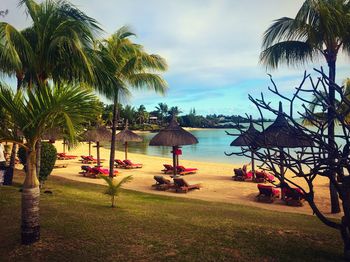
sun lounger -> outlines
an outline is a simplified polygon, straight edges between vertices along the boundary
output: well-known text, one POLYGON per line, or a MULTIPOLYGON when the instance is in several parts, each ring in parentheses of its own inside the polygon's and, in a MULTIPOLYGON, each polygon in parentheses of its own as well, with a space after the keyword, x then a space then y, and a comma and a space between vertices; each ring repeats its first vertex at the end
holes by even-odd
POLYGON ((92 167, 86 165, 82 165, 81 168, 82 171, 80 173, 84 175, 82 176, 88 176, 92 169, 92 167))
POLYGON ((165 173, 163 174, 171 174, 173 173, 173 169, 174 169, 172 165, 167 164, 163 164, 163 165, 165 169, 161 170, 161 171, 165 173))
MULTIPOLYGON (((93 156, 81 156, 82 159, 81 160, 82 163, 85 164, 92 164, 97 163, 97 159, 93 158, 93 156)), ((105 159, 100 159, 100 162, 103 162, 101 161, 105 159)))
POLYGON ((234 176, 231 177, 236 181, 252 181, 253 177, 253 173, 251 171, 247 172, 247 165, 243 165, 243 167, 238 169, 234 169, 234 176))
POLYGON ((154 176, 155 181, 156 179, 156 184, 152 185, 156 190, 160 190, 163 191, 167 190, 171 188, 174 188, 174 183, 173 183, 168 179, 167 179, 162 176, 154 176))
POLYGON ((77 156, 75 155, 68 155, 65 153, 57 153, 57 159, 60 160, 69 160, 77 158, 77 156))
POLYGON ((138 163, 137 164, 133 163, 129 160, 123 160, 123 161, 128 167, 133 168, 142 168, 142 164, 138 163))
POLYGON ((55 168, 65 168, 69 165, 66 163, 57 163, 59 164, 55 164, 54 167, 55 168))
MULTIPOLYGON (((93 176, 98 177, 98 175, 107 176, 109 176, 109 169, 105 169, 100 167, 93 167, 91 171, 91 172, 93 176)), ((118 172, 117 170, 114 170, 113 176, 115 176, 119 173, 118 172)))
POLYGON ((176 192, 185 193, 186 193, 190 190, 195 189, 199 189, 201 188, 201 184, 199 183, 194 184, 190 184, 187 182, 182 178, 174 178, 174 185, 176 192))
POLYGON ((199 170, 196 168, 186 168, 183 166, 177 166, 177 174, 181 175, 194 174, 199 170))
POLYGON ((265 171, 256 171, 255 174, 255 182, 259 183, 272 182, 275 180, 275 177, 271 174, 265 171))
POLYGON ((284 194, 286 204, 292 206, 303 206, 303 202, 305 201, 303 190, 302 192, 301 189, 298 188, 284 187, 283 186, 282 191, 284 194))
POLYGON ((259 184, 257 186, 259 190, 259 193, 256 198, 259 202, 272 203, 273 203, 275 199, 280 197, 280 191, 272 186, 271 186, 259 184))
POLYGON ((114 161, 115 163, 115 167, 120 168, 128 168, 128 167, 124 162, 119 159, 115 159, 114 161))

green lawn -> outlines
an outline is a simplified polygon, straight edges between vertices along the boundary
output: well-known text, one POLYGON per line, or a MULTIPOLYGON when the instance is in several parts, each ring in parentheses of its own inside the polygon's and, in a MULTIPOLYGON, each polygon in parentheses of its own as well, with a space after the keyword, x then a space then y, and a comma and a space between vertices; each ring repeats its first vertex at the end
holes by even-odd
POLYGON ((0 187, 0 261, 168 261, 336 261, 341 259, 342 244, 337 232, 323 225, 315 217, 303 215, 274 212, 261 209, 229 204, 166 197, 124 190, 120 197, 117 208, 109 208, 109 198, 103 194, 104 186, 71 181, 60 178, 51 177, 45 186, 53 191, 53 195, 41 194, 41 241, 31 246, 20 246, 20 200, 19 183, 12 187, 0 187))

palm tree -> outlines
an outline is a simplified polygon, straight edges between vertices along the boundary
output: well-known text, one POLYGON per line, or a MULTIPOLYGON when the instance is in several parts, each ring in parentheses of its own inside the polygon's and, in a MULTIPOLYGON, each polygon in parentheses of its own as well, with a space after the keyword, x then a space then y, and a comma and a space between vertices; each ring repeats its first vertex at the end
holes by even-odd
POLYGON ((53 127, 62 126, 66 128, 69 142, 75 141, 75 130, 85 121, 89 119, 90 112, 94 110, 93 106, 95 103, 96 97, 89 91, 78 86, 55 86, 51 88, 47 86, 43 86, 34 90, 29 90, 25 93, 21 90, 14 94, 11 88, 1 85, 0 88, 0 103, 8 115, 10 115, 14 125, 22 134, 27 144, 23 144, 21 139, 15 134, 11 133, 6 130, 0 129, 0 141, 6 141, 18 143, 26 149, 27 155, 27 166, 22 194, 22 221, 21 232, 23 244, 30 244, 36 242, 40 236, 39 213, 39 200, 40 196, 39 183, 37 178, 36 163, 37 152, 36 151, 36 146, 43 134, 49 129, 53 127))
MULTIPOLYGON (((333 84, 335 81, 337 56, 340 50, 350 52, 350 32, 349 28, 350 24, 350 3, 346 0, 306 0, 303 4, 294 18, 285 17, 275 20, 273 24, 265 31, 262 46, 263 50, 260 56, 260 61, 269 67, 276 68, 282 63, 289 65, 300 64, 312 61, 319 57, 324 57, 328 65, 329 71, 329 79, 330 83, 328 92, 331 105, 327 113, 329 119, 334 119, 335 97, 335 90, 333 84)), ((336 213, 340 212, 338 197, 332 183, 330 183, 330 188, 332 203, 332 213, 336 213)), ((328 132, 328 143, 334 145, 334 121, 329 121, 328 132)))
POLYGON ((126 105, 121 112, 121 117, 125 120, 132 125, 134 122, 136 114, 135 108, 129 105, 126 105))
POLYGON ((163 124, 164 117, 167 115, 168 111, 168 105, 165 103, 158 103, 158 106, 156 106, 156 110, 158 111, 158 115, 159 115, 161 119, 161 123, 163 124))
POLYGON ((144 123, 145 123, 145 121, 149 118, 149 114, 146 110, 145 106, 144 105, 140 105, 138 109, 136 114, 137 116, 137 120, 138 120, 140 125, 144 123))
POLYGON ((170 117, 174 117, 175 115, 175 117, 182 113, 181 109, 178 108, 178 106, 174 106, 176 107, 171 107, 168 112, 168 113, 170 117))
POLYGON ((115 150, 115 138, 118 110, 117 106, 119 101, 119 96, 126 96, 130 94, 128 87, 141 89, 142 88, 153 90, 159 93, 164 93, 166 89, 167 85, 163 77, 155 72, 164 72, 167 68, 166 60, 157 55, 146 53, 141 45, 137 45, 130 40, 130 37, 135 35, 126 27, 122 27, 110 37, 102 42, 99 46, 99 53, 102 61, 108 61, 108 65, 102 73, 109 72, 109 75, 113 75, 114 78, 110 80, 99 90, 108 97, 113 100, 114 106, 113 110, 112 133, 110 159, 110 177, 113 177, 115 150))
MULTIPOLYGON (((30 87, 35 83, 39 86, 51 79, 58 84, 62 82, 70 82, 87 81, 91 84, 95 79, 94 57, 92 51, 94 40, 94 36, 100 29, 95 20, 87 16, 75 7, 64 1, 52 1, 48 0, 38 4, 32 0, 21 0, 19 5, 24 5, 27 13, 32 21, 32 25, 24 30, 18 30, 11 25, 5 22, 0 22, 0 73, 17 78, 17 90, 24 87, 30 87)), ((16 144, 13 144, 9 171, 14 169, 16 149, 16 144)), ((40 142, 38 145, 40 151, 40 142)))
POLYGON ((122 179, 117 183, 112 179, 109 177, 103 176, 99 176, 104 180, 105 180, 108 186, 108 189, 104 193, 110 196, 111 196, 111 206, 112 208, 115 207, 115 197, 117 197, 119 195, 120 191, 122 185, 129 182, 133 179, 131 175, 126 177, 125 177, 122 179))

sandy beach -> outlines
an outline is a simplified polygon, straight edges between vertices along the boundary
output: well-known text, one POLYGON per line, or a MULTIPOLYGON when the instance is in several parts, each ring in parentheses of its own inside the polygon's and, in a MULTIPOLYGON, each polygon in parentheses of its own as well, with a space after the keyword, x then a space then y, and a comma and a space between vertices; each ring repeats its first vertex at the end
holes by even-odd
MULTIPOLYGON (((241 167, 239 165, 205 162, 192 161, 180 159, 180 164, 186 167, 195 167, 199 169, 198 174, 188 175, 184 177, 189 183, 202 182, 203 189, 192 191, 186 194, 176 193, 172 191, 159 191, 155 190, 151 187, 156 181, 152 178, 156 175, 162 175, 163 164, 167 163, 171 164, 172 160, 168 158, 157 157, 138 154, 128 153, 128 158, 135 163, 143 163, 142 169, 116 169, 120 172, 116 179, 130 175, 133 175, 133 180, 124 186, 124 188, 148 193, 170 196, 190 198, 208 201, 216 201, 256 207, 284 212, 302 213, 311 215, 312 211, 306 202, 303 207, 294 207, 286 206, 280 199, 271 204, 261 203, 257 202, 255 198, 258 193, 257 184, 253 182, 241 182, 232 180, 233 168, 241 167)), ((68 152, 70 154, 79 156, 74 160, 57 160, 56 164, 68 164, 67 168, 55 168, 51 175, 62 177, 73 180, 98 184, 104 184, 104 180, 84 177, 80 174, 81 168, 80 155, 88 155, 88 145, 83 143, 68 152)), ((328 216, 340 217, 340 215, 334 215, 330 214, 330 204, 328 182, 326 178, 318 177, 315 182, 316 201, 321 210, 328 216)), ((101 147, 101 158, 106 159, 102 164, 104 168, 108 168, 109 150, 101 147)), ((116 159, 123 159, 124 155, 123 151, 116 151, 116 159)), ((56 144, 59 153, 62 151, 62 142, 57 140, 56 144)), ((93 147, 93 155, 96 156, 96 149, 93 147)), ((169 177, 167 174, 163 176, 169 177)))

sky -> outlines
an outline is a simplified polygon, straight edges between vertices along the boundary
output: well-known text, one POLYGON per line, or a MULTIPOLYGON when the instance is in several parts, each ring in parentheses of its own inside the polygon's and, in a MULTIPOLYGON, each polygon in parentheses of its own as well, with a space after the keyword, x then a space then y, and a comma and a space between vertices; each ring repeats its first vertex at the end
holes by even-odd
MULTIPOLYGON (((106 33, 100 37, 106 37, 122 26, 128 25, 137 36, 133 41, 143 45, 148 52, 160 55, 167 60, 170 69, 163 75, 168 84, 168 90, 165 96, 146 91, 132 91, 133 95, 129 100, 124 102, 137 107, 141 104, 145 105, 148 111, 152 111, 158 103, 162 102, 172 106, 178 106, 186 115, 193 107, 199 115, 213 114, 242 115, 247 114, 258 116, 257 108, 248 100, 248 93, 254 97, 259 97, 261 93, 273 104, 277 104, 279 99, 267 90, 271 83, 268 73, 272 74, 274 80, 279 88, 287 95, 291 95, 295 87, 299 85, 305 70, 314 75, 313 68, 323 66, 326 70, 327 66, 323 58, 315 64, 309 64, 295 68, 290 68, 283 66, 276 70, 267 70, 259 61, 263 33, 275 19, 286 16, 294 17, 304 0, 251 0, 247 1, 233 0, 178 0, 174 1, 152 0, 70 0, 78 8, 98 21, 106 33)), ((26 16, 23 8, 17 8, 18 0, 1 0, 0 10, 9 9, 9 14, 4 18, 0 18, 20 29, 28 26, 32 23, 26 16)), ((340 82, 348 76, 349 64, 348 58, 342 55, 338 58, 337 69, 337 81, 340 82)))

